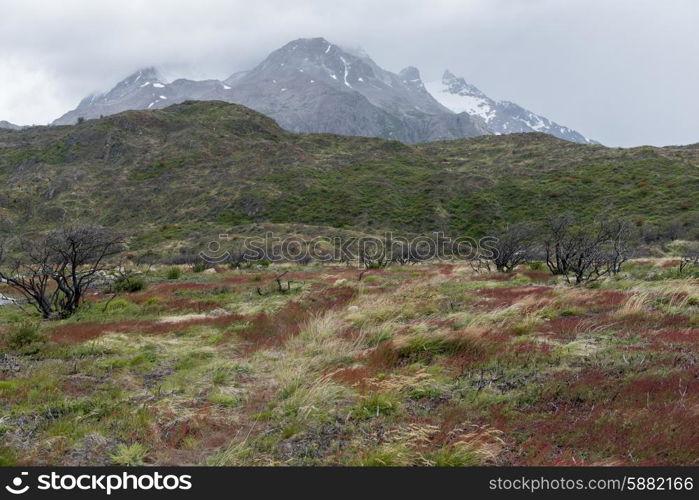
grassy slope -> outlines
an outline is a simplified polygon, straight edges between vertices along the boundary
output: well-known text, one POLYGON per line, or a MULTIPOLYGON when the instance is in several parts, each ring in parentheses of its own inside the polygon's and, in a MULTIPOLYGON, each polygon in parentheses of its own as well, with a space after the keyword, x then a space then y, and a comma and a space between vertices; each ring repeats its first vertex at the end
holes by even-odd
POLYGON ((116 226, 138 236, 136 245, 150 245, 179 238, 190 241, 242 224, 262 222, 307 224, 375 231, 386 229, 415 232, 440 230, 471 235, 484 232, 490 223, 542 217, 549 213, 567 210, 589 215, 611 208, 637 219, 638 224, 668 224, 676 220, 696 229, 699 211, 695 194, 699 191, 699 147, 685 147, 617 149, 568 143, 539 133, 493 136, 412 146, 390 141, 319 134, 300 135, 282 131, 273 121, 242 106, 213 102, 182 103, 161 111, 135 111, 65 127, 36 127, 19 132, 0 131, 0 232, 44 229, 67 220, 82 218, 116 226))
MULTIPOLYGON (((339 267, 288 268, 293 292, 273 294, 276 269, 222 270, 216 274, 195 274, 186 270, 178 281, 166 280, 164 269, 152 274, 146 290, 116 298, 96 294, 76 318, 42 325, 44 339, 18 349, 0 344, 1 464, 113 464, 357 464, 361 465, 586 464, 696 464, 699 453, 696 414, 699 403, 697 348, 699 329, 699 289, 696 278, 680 277, 666 260, 632 261, 618 279, 606 281, 595 289, 573 288, 557 282, 547 273, 524 269, 516 273, 475 275, 468 266, 446 264, 397 267, 372 271, 359 283, 356 270, 339 267)), ((0 338, 6 339, 13 328, 6 323, 20 312, 0 307, 0 338)))

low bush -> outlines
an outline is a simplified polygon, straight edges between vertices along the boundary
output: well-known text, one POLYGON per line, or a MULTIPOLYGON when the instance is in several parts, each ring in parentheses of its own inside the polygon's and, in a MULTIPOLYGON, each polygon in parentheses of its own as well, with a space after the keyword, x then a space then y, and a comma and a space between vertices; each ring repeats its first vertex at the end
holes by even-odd
POLYGON ((138 466, 143 465, 143 460, 149 451, 144 446, 137 442, 136 442, 128 446, 124 444, 120 444, 117 448, 116 452, 110 457, 114 462, 115 464, 123 466, 138 466))
POLYGON ((142 278, 136 277, 130 277, 121 279, 114 282, 113 287, 114 292, 131 293, 137 292, 142 290, 146 287, 146 283, 142 278))
POLYGON ((429 458, 432 465, 439 467, 455 467, 474 466, 481 465, 482 461, 478 454, 471 448, 467 446, 462 446, 456 445, 436 450, 429 458))
POLYGON ((225 407, 231 407, 235 406, 239 403, 239 399, 234 396, 225 394, 213 394, 209 396, 209 400, 212 404, 225 407))
POLYGON ((541 271, 545 269, 545 266, 543 262, 539 261, 534 261, 529 263, 529 269, 533 271, 541 271))
POLYGON ((368 419, 376 417, 390 415, 396 413, 399 409, 401 405, 398 395, 392 392, 386 392, 384 393, 376 393, 363 398, 356 406, 353 412, 354 417, 358 419, 368 419))
POLYGON ((406 446, 399 443, 392 443, 390 444, 385 444, 368 452, 365 456, 361 458, 358 465, 366 467, 396 467, 413 465, 415 457, 415 453, 406 446))
POLYGON ((166 278, 170 280, 175 280, 179 279, 181 275, 181 271, 180 268, 176 267, 172 267, 170 268, 169 268, 166 274, 166 278))
POLYGON ((13 349, 21 349, 29 346, 33 344, 44 342, 45 338, 40 329, 40 325, 38 322, 24 321, 12 328, 7 336, 6 341, 7 346, 13 349))
POLYGON ((397 343, 396 347, 398 356, 402 358, 420 359, 427 356, 444 354, 449 355, 457 354, 466 351, 478 355, 483 353, 485 346, 481 331, 474 329, 463 329, 463 330, 446 334, 437 335, 433 334, 426 335, 422 334, 416 335, 403 340, 397 343))

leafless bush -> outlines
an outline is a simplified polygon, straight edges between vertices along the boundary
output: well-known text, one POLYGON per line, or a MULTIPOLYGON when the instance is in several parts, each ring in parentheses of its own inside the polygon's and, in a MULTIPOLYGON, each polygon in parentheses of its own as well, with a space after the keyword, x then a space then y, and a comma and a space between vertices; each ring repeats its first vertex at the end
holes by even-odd
MULTIPOLYGON (((0 269, 0 278, 11 287, 21 293, 34 308, 46 319, 69 317, 77 311, 89 289, 107 274, 106 260, 123 249, 123 238, 118 233, 98 226, 82 226, 53 231, 42 237, 35 239, 21 238, 19 246, 18 257, 9 262, 7 266, 0 269)), ((0 253, 0 264, 3 264, 4 248, 0 253)))
POLYGON ((495 233, 489 246, 491 254, 485 258, 491 262, 499 272, 509 272, 515 269, 519 265, 524 263, 530 260, 535 244, 535 237, 537 230, 533 224, 527 223, 522 223, 508 226, 505 230, 495 233))
POLYGON ((632 226, 630 222, 626 220, 617 218, 611 218, 602 222, 606 227, 609 234, 608 251, 608 265, 610 274, 615 275, 621 271, 621 267, 631 256, 633 252, 632 244, 634 240, 632 232, 632 226))
MULTIPOLYGON (((290 292, 292 290, 291 286, 293 281, 287 279, 285 284, 282 279, 289 271, 288 270, 274 276, 273 280, 275 281, 277 287, 275 291, 278 293, 283 294, 290 292)), ((264 292, 261 287, 257 287, 257 293, 261 296, 266 295, 271 292, 264 292)))
POLYGON ((606 218, 588 222, 578 221, 573 215, 564 215, 549 219, 545 226, 544 248, 547 266, 554 275, 564 275, 569 283, 573 278, 577 284, 598 279, 604 276, 620 272, 622 264, 630 257, 631 226, 627 221, 617 218, 606 218))

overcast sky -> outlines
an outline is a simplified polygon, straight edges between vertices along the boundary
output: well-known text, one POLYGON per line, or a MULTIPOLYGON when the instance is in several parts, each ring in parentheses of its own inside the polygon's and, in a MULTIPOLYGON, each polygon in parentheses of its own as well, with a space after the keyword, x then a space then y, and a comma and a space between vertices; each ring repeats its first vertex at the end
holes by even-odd
POLYGON ((251 1, 109 0, 0 0, 0 119, 22 124, 46 124, 73 107, 89 92, 107 89, 141 66, 156 65, 167 78, 225 78, 234 72, 253 66, 273 50, 295 38, 320 36, 345 47, 361 47, 381 66, 395 72, 410 64, 419 68, 425 81, 436 80, 447 67, 495 99, 510 100, 606 144, 615 146, 687 144, 699 141, 699 2, 693 0, 461 0, 400 1, 262 0, 251 1))

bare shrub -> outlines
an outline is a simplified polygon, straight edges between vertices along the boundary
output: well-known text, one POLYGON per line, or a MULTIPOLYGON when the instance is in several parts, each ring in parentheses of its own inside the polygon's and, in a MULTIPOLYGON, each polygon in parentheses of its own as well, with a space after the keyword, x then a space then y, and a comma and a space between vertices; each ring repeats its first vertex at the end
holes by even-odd
POLYGON ((603 276, 620 272, 622 264, 628 260, 631 252, 631 226, 627 221, 617 218, 602 218, 589 222, 578 221, 574 216, 568 214, 549 219, 545 225, 544 247, 546 263, 550 271, 555 275, 564 275, 569 283, 573 278, 576 284, 596 280, 603 276))
MULTIPOLYGON (((21 293, 34 308, 46 319, 69 317, 76 312, 82 302, 87 291, 96 283, 107 275, 106 260, 123 249, 123 238, 118 233, 98 226, 83 226, 56 230, 36 239, 20 238, 18 257, 8 263, 7 268, 0 268, 0 278, 11 287, 21 293)), ((3 264, 4 248, 0 253, 0 264, 3 264)))
MULTIPOLYGON (((490 261, 499 272, 509 272, 515 269, 519 265, 529 261, 533 253, 537 229, 533 224, 527 223, 521 223, 512 225, 501 231, 494 234, 489 247, 491 251, 485 258, 486 261, 490 261)), ((480 255, 477 260, 489 270, 490 266, 486 263, 481 262, 485 259, 480 255)))

